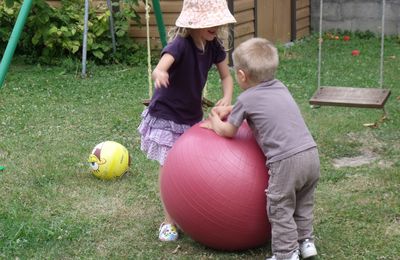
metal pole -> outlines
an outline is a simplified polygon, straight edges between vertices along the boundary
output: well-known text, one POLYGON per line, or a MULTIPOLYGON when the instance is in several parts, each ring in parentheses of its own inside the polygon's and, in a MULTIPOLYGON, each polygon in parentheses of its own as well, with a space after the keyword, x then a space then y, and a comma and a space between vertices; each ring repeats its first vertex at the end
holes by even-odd
POLYGON ((4 80, 11 62, 14 53, 22 31, 31 8, 32 2, 32 0, 26 0, 23 2, 11 35, 5 51, 0 64, 0 88, 2 87, 4 80))
POLYGON ((384 0, 382 2, 382 12, 381 31, 381 41, 380 66, 380 76, 379 83, 381 88, 383 88, 384 68, 384 46, 385 28, 385 15, 386 1, 384 0))
POLYGON ((159 0, 152 0, 153 6, 153 10, 155 15, 159 33, 161 42, 163 47, 165 47, 167 44, 166 36, 166 32, 161 9, 159 0))
POLYGON ((84 24, 83 40, 82 55, 82 71, 81 75, 83 78, 86 77, 86 69, 87 51, 87 41, 88 25, 89 7, 89 0, 85 0, 85 5, 84 24))
MULTIPOLYGON (((228 42, 228 47, 229 51, 228 54, 229 56, 228 61, 228 65, 231 66, 233 65, 233 60, 232 56, 235 43, 235 35, 234 26, 236 26, 232 23, 227 26, 229 26, 229 30, 230 36, 228 42)), ((235 13, 234 6, 234 1, 232 0, 227 1, 228 7, 231 13, 233 14, 235 13)))
POLYGON ((110 32, 112 40, 113 54, 117 53, 116 52, 116 44, 115 35, 114 24, 113 15, 113 11, 111 3, 111 0, 107 0, 107 5, 110 12, 109 22, 110 24, 110 32))
POLYGON ((322 43, 322 35, 323 13, 323 0, 320 0, 320 9, 319 30, 318 49, 318 69, 317 86, 319 90, 321 83, 321 69, 322 43))

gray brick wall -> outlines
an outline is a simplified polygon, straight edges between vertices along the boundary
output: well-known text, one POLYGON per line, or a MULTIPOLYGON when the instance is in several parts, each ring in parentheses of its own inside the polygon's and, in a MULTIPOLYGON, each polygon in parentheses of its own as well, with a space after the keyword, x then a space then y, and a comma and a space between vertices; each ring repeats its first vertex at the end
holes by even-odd
MULTIPOLYGON (((338 29, 352 31, 369 31, 380 34, 381 30, 382 4, 382 0, 324 0, 323 9, 323 23, 322 27, 324 31, 338 29)), ((386 0, 385 18, 385 33, 388 35, 393 35, 400 34, 400 0, 386 0)), ((317 32, 319 28, 320 0, 311 0, 311 28, 313 32, 317 32)))

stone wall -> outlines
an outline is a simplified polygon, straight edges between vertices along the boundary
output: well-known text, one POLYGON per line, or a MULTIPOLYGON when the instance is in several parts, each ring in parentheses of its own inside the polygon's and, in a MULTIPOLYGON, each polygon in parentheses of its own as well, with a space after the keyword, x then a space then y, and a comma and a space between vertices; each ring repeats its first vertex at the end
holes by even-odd
MULTIPOLYGON (((382 8, 382 0, 324 0, 323 5, 323 23, 322 25, 323 31, 339 29, 341 30, 356 31, 369 31, 380 34, 381 30, 382 8)), ((385 35, 393 35, 400 34, 400 0, 386 0, 385 17, 385 35)), ((319 28, 320 0, 311 0, 311 28, 313 32, 317 32, 319 28)))

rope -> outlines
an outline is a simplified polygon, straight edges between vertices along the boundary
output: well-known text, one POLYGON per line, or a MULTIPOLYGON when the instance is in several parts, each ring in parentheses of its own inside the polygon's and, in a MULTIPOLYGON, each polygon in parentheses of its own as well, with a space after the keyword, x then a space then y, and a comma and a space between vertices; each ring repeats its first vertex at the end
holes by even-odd
POLYGON ((385 28, 385 17, 386 1, 384 0, 382 2, 382 16, 381 35, 381 41, 380 66, 380 76, 379 83, 381 88, 383 88, 383 80, 384 62, 384 46, 385 28))
POLYGON ((319 90, 321 83, 321 62, 322 44, 322 40, 323 42, 322 35, 322 24, 323 18, 322 20, 323 8, 323 0, 320 0, 320 12, 319 17, 320 15, 319 26, 319 35, 318 52, 318 80, 317 86, 319 90))
POLYGON ((150 14, 150 7, 148 1, 149 0, 146 0, 145 3, 145 11, 146 25, 147 51, 147 55, 148 75, 148 90, 149 98, 153 97, 152 96, 152 89, 153 91, 152 84, 152 80, 151 75, 152 71, 151 60, 151 55, 150 36, 150 30, 149 25, 150 17, 149 12, 150 14))

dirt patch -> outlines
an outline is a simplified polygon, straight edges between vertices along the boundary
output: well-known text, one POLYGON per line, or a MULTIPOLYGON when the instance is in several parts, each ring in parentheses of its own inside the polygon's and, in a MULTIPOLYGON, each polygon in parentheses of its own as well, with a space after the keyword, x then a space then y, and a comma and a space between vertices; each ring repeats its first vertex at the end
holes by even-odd
MULTIPOLYGON (((332 163, 335 168, 350 167, 356 167, 364 165, 370 164, 379 160, 380 160, 379 152, 380 152, 384 144, 380 141, 374 136, 373 132, 368 131, 357 134, 353 133, 348 133, 347 136, 348 139, 361 143, 360 152, 362 154, 354 157, 345 157, 334 159, 333 158, 332 163)), ((388 167, 392 163, 388 162, 379 161, 378 165, 382 167, 388 167)))
POLYGON ((379 159, 379 156, 378 156, 374 154, 364 154, 359 156, 353 157, 344 157, 336 159, 333 159, 332 163, 335 168, 350 167, 355 167, 364 165, 369 164, 379 159))
POLYGON ((393 238, 400 235, 400 216, 399 216, 392 221, 392 222, 386 229, 385 235, 389 237, 393 237, 393 238))
POLYGON ((6 158, 8 153, 7 153, 4 151, 0 150, 0 159, 5 159, 6 158))

